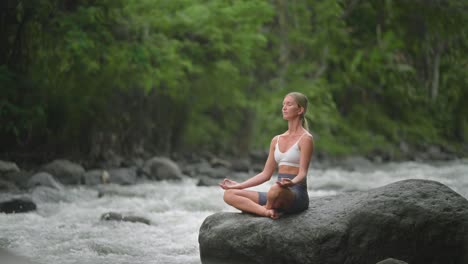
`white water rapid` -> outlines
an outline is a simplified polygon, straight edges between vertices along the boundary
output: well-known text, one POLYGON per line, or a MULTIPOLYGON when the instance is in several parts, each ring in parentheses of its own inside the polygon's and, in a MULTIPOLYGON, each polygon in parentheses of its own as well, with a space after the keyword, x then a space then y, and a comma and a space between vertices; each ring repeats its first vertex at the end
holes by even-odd
MULTIPOLYGON (((86 187, 67 187, 66 194, 67 202, 53 202, 45 200, 37 204, 38 211, 22 214, 0 214, 0 248, 4 248, 43 264, 121 264, 125 263, 140 264, 163 263, 200 263, 198 244, 198 231, 204 219, 215 212, 235 210, 225 205, 222 198, 223 192, 219 187, 196 187, 196 179, 187 179, 181 182, 158 182, 128 186, 109 186, 113 190, 99 199, 97 189, 86 187), (100 221, 100 215, 110 211, 145 217, 151 221, 151 225, 138 223, 107 221, 100 221)), ((347 171, 339 169, 311 169, 308 176, 309 196, 331 195, 342 192, 369 189, 400 180, 412 178, 436 180, 445 184, 465 197, 468 197, 468 159, 434 164, 427 164, 410 162, 402 163, 391 163, 356 171, 347 171)), ((256 188, 258 190, 266 190, 272 181, 256 188)))

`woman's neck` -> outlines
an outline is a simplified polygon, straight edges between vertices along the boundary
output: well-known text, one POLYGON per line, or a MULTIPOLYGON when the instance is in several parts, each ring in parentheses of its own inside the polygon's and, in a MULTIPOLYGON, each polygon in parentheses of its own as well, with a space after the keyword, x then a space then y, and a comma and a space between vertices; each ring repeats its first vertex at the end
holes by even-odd
POLYGON ((303 129, 302 124, 300 119, 295 119, 293 120, 289 120, 288 125, 288 131, 289 135, 303 134, 303 129))

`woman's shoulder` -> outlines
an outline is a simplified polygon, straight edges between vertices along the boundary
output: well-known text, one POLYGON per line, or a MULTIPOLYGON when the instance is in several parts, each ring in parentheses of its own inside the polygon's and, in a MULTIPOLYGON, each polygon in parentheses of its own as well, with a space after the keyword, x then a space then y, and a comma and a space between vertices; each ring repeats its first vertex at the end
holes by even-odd
POLYGON ((305 132, 300 141, 303 142, 312 142, 313 144, 314 139, 312 133, 308 132, 305 132))
POLYGON ((312 141, 314 138, 311 132, 308 131, 308 133, 307 131, 305 137, 310 138, 312 141))
POLYGON ((271 141, 272 144, 276 144, 281 136, 282 136, 286 135, 286 131, 285 133, 279 134, 274 136, 271 141))

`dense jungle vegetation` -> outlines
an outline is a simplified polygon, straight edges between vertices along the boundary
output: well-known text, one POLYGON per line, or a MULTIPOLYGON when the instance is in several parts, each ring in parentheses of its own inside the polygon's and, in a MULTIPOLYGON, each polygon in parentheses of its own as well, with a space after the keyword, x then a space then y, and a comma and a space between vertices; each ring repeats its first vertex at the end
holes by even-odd
POLYGON ((42 158, 60 156, 100 159, 111 153, 127 156, 155 153, 163 155, 207 151, 218 154, 245 156, 253 149, 266 148, 272 137, 287 128, 281 117, 281 104, 284 95, 293 90, 308 95, 310 102, 308 118, 318 152, 328 155, 370 155, 384 153, 391 158, 399 158, 402 145, 417 149, 435 145, 463 155, 468 154, 468 4, 462 0, 335 0, 85 0, 5 0, 0 2, 0 90, 0 152, 3 157, 42 158))

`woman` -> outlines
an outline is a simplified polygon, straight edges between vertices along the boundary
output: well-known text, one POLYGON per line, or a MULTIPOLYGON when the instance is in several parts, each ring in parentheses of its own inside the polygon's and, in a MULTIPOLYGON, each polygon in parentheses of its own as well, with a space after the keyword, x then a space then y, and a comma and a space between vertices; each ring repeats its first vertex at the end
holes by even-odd
POLYGON ((286 95, 283 101, 282 113, 284 119, 288 121, 288 130, 284 133, 273 138, 270 145, 268 158, 262 172, 251 178, 241 183, 226 179, 219 185, 225 190, 224 195, 225 202, 234 207, 242 211, 276 219, 279 217, 279 212, 292 213, 297 213, 306 210, 309 204, 309 199, 307 191, 307 173, 313 150, 313 137, 308 131, 307 123, 305 116, 307 109, 308 101, 306 96, 297 92, 293 92, 286 95), (274 172, 278 165, 278 179, 268 192, 259 192, 244 189, 259 185, 269 180, 274 172))

